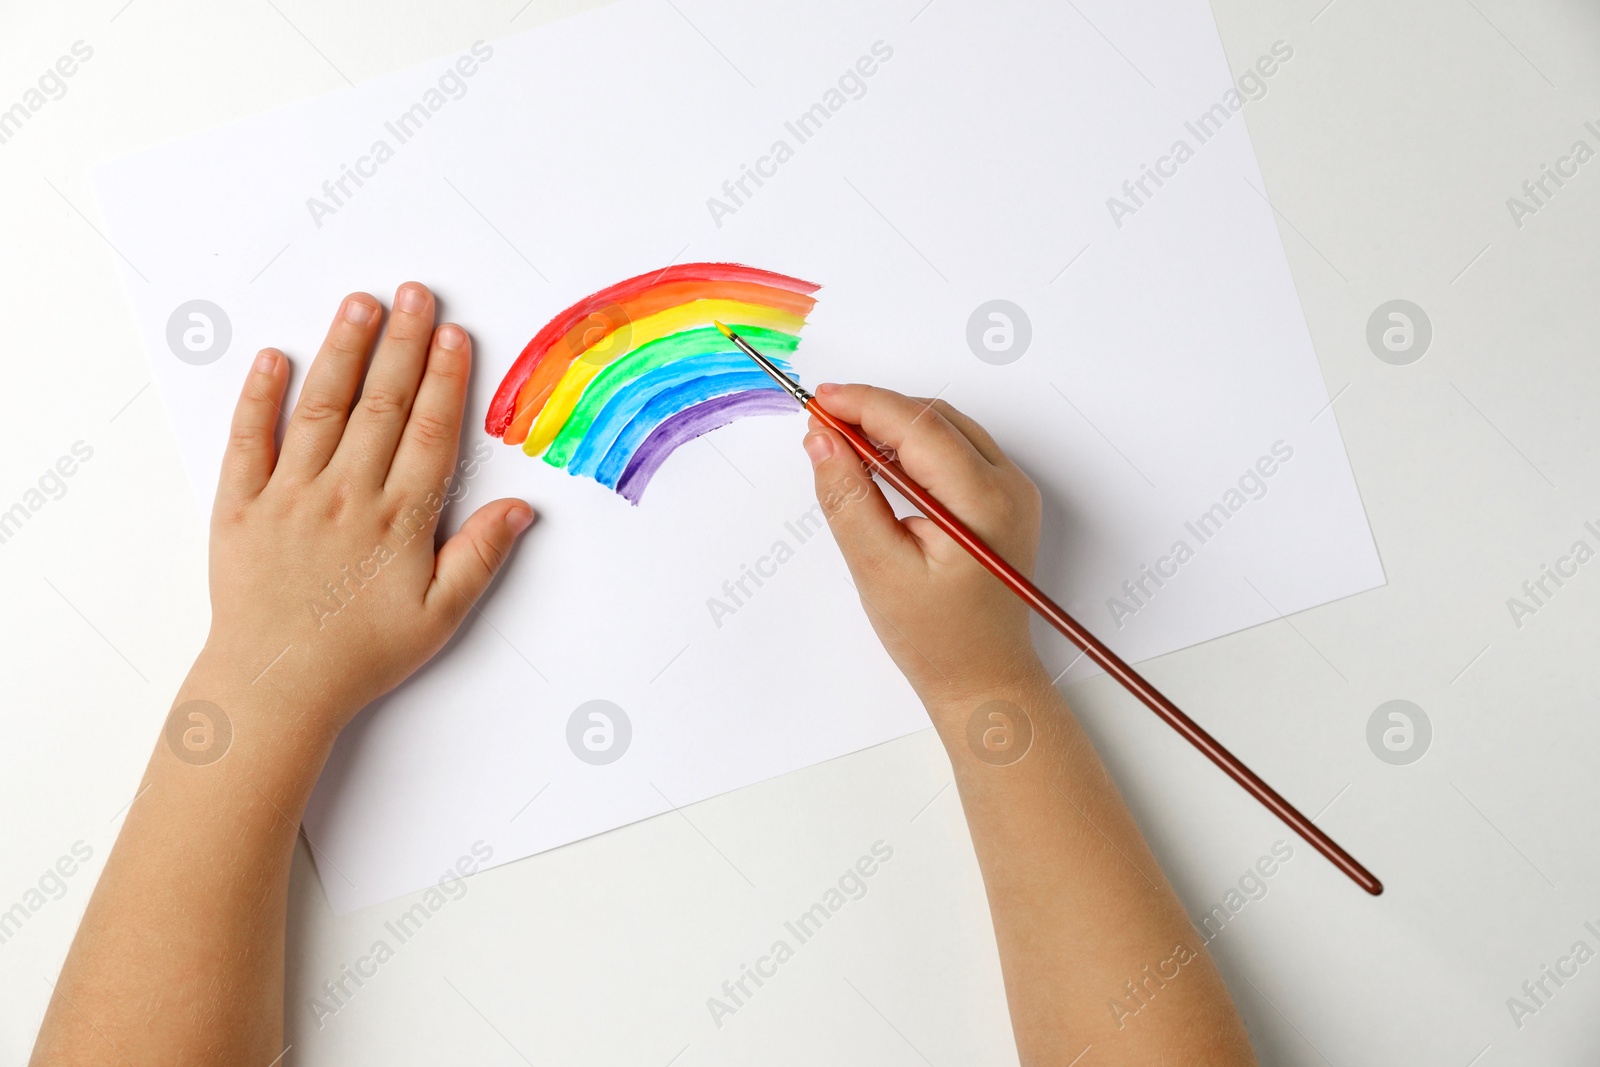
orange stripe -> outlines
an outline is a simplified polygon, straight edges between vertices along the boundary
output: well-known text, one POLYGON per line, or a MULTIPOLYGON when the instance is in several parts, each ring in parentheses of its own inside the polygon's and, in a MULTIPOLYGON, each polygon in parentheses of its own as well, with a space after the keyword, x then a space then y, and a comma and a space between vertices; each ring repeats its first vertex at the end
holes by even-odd
POLYGON ((660 311, 699 299, 724 299, 766 306, 804 318, 815 305, 814 297, 754 282, 688 280, 664 283, 576 324, 560 339, 552 343, 518 393, 514 415, 502 439, 510 445, 524 442, 531 426, 573 361, 584 351, 603 339, 623 322, 635 322, 660 311))

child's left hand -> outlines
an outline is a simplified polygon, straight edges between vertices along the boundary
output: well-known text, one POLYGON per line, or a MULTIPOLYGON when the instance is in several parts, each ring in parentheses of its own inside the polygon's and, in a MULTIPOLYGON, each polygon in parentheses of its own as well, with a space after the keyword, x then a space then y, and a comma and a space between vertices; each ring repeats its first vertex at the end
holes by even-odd
POLYGON ((261 352, 247 377, 233 422, 212 517, 210 579, 213 618, 209 638, 185 692, 245 713, 256 710, 312 742, 328 742, 361 708, 397 685, 430 658, 453 634, 534 516, 523 501, 503 498, 480 507, 436 553, 434 528, 452 486, 470 366, 470 343, 463 329, 449 323, 434 329, 434 297, 419 283, 400 287, 387 330, 378 341, 383 309, 375 298, 359 293, 346 297, 307 376, 278 455, 273 440, 288 376, 288 360, 273 348, 261 352))

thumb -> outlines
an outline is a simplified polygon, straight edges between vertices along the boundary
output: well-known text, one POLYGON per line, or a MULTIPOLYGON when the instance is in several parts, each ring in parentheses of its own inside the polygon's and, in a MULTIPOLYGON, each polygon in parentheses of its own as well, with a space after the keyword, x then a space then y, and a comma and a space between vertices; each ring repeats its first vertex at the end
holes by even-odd
POLYGON ((896 518, 892 508, 858 456, 842 435, 814 421, 803 443, 813 465, 817 498, 840 549, 858 580, 863 577, 861 568, 881 565, 898 553, 917 547, 914 539, 896 518))
POLYGON ((457 533, 448 539, 438 552, 433 580, 423 601, 426 608, 444 613, 457 623, 480 597, 508 556, 515 541, 535 518, 531 508, 521 500, 510 498, 490 502, 472 514, 457 533))

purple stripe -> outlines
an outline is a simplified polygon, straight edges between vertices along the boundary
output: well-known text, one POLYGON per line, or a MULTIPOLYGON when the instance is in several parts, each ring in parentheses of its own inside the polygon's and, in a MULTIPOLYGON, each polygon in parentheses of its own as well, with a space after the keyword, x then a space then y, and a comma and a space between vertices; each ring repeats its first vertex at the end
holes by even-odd
POLYGON ((711 398, 684 410, 662 421, 636 449, 616 487, 616 492, 636 506, 654 474, 674 450, 696 438, 745 416, 768 414, 790 414, 801 410, 793 399, 780 390, 763 388, 711 398))

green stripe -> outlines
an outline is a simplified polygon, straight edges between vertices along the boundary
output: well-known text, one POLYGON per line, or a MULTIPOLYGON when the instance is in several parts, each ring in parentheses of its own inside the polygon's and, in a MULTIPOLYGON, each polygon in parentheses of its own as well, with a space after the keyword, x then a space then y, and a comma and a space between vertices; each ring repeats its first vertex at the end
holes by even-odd
MULTIPOLYGON (((714 327, 703 327, 671 334, 634 349, 604 367, 586 387, 563 427, 542 456, 545 462, 556 467, 564 467, 589 430, 600 411, 616 392, 631 381, 659 367, 699 355, 737 349, 714 327)), ((788 333, 756 326, 729 323, 732 328, 760 351, 781 355, 793 354, 800 338, 788 333)))

